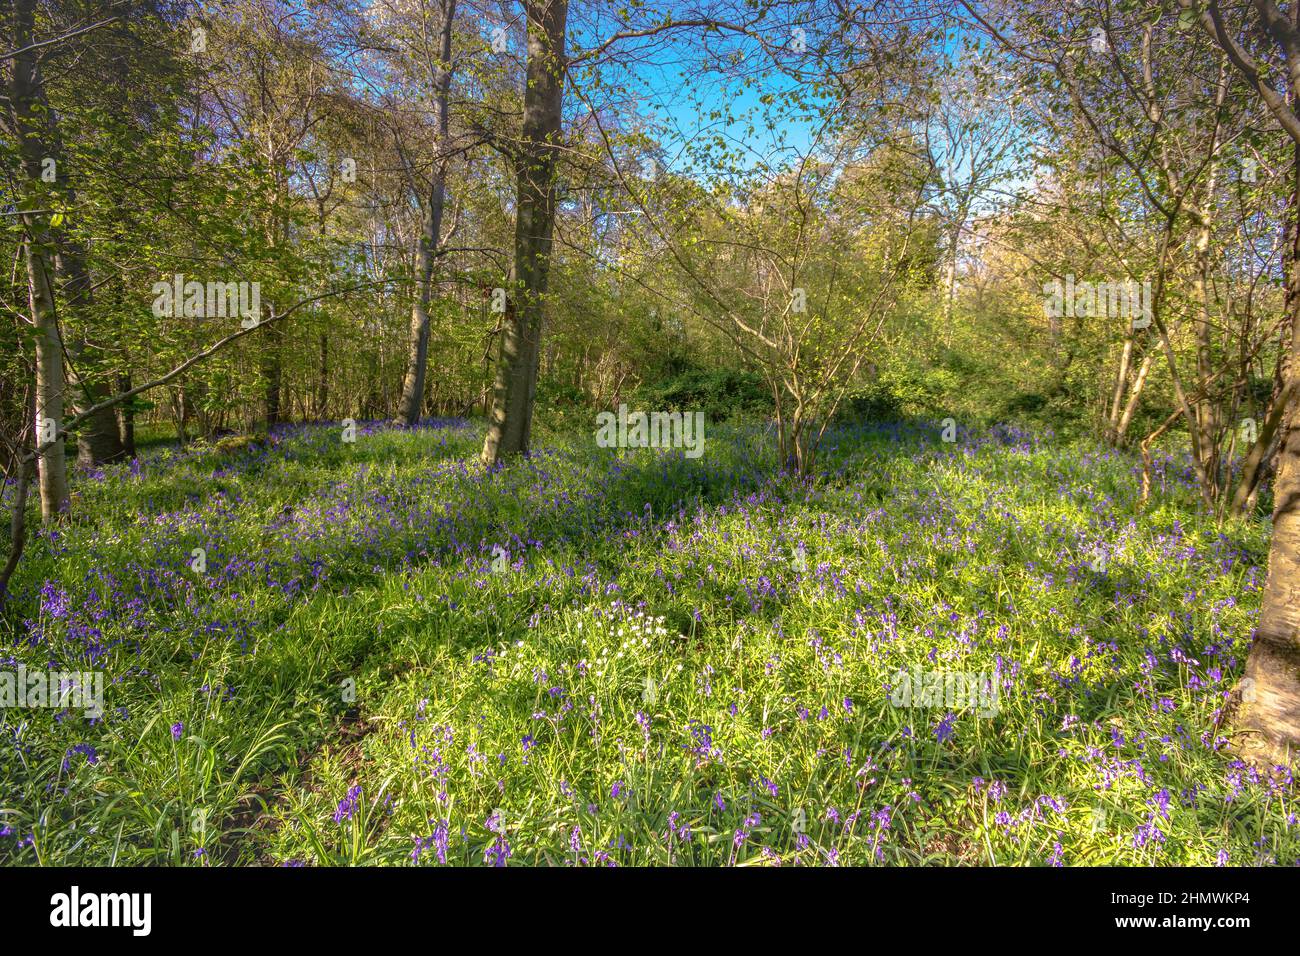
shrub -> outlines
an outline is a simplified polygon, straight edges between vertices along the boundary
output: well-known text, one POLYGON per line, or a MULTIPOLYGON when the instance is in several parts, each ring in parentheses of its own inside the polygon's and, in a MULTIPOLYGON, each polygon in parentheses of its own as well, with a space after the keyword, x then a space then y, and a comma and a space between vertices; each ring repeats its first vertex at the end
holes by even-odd
POLYGON ((959 387, 959 377, 948 369, 932 369, 924 370, 902 369, 882 372, 875 380, 858 387, 850 393, 840 407, 839 417, 846 421, 887 420, 941 411, 944 397, 959 387))
POLYGON ((772 409, 772 400, 760 378, 753 373, 731 369, 708 370, 691 369, 683 373, 657 382, 643 384, 634 392, 633 399, 638 408, 662 411, 703 411, 710 421, 717 422, 739 413, 769 413, 772 409))

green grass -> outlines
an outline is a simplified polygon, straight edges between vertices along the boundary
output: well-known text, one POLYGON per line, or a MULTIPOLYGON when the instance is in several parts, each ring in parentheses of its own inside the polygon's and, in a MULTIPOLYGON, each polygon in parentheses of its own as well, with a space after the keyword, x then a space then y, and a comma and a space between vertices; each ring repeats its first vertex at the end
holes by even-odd
POLYGON ((15 586, 21 611, 4 655, 29 667, 102 667, 108 686, 104 721, 39 709, 0 711, 0 861, 21 863, 386 864, 566 864, 1292 864, 1300 857, 1295 788, 1288 769, 1259 774, 1233 760, 1221 712, 1241 671, 1257 612, 1269 529, 1262 522, 1219 527, 1198 513, 1184 473, 1169 463, 1146 510, 1138 510, 1132 461, 999 429, 943 445, 936 429, 896 427, 835 432, 812 483, 775 475, 765 435, 757 427, 710 427, 705 456, 597 450, 589 434, 547 435, 542 453, 489 475, 476 464, 478 428, 448 423, 410 433, 366 429, 351 447, 330 427, 296 430, 271 446, 236 454, 166 450, 133 475, 126 465, 79 484, 85 517, 33 542, 15 586), (894 707, 890 689, 900 669, 996 674, 997 709, 894 707), (190 570, 193 548, 205 549, 206 573, 190 570))

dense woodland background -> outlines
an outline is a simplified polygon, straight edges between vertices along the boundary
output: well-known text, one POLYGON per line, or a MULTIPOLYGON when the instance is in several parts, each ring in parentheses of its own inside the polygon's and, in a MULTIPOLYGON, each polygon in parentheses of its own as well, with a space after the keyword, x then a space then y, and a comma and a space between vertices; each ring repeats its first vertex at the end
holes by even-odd
MULTIPOLYGON (((967 427, 1007 420, 1132 452, 1146 498, 1154 449, 1187 455, 1203 510, 1226 519, 1268 517, 1286 450, 1295 306, 1298 123, 1293 112, 1300 40, 1294 12, 1261 2, 1059 0, 971 3, 708 0, 679 3, 439 0, 202 3, 11 0, 3 6, 0 225, 8 266, 0 275, 0 465, 12 489, 38 470, 33 493, 46 522, 76 516, 79 477, 161 440, 235 442, 290 422, 486 418, 485 464, 533 448, 534 422, 594 429, 595 412, 620 405, 770 418, 783 462, 800 475, 815 473, 820 440, 832 423, 917 416, 967 427), (156 314, 154 283, 258 282, 260 321, 156 314), (1137 324, 1082 299, 1064 316, 1047 309, 1052 283, 1137 283, 1150 289, 1151 321, 1137 324)), ((1277 669, 1295 671, 1294 638, 1279 637, 1277 669)), ((1276 707, 1296 718, 1295 673, 1276 707)), ((1280 595, 1264 616, 1300 614, 1280 595)))
MULTIPOLYGON (((1217 45, 1174 4, 1011 4, 970 13, 957 6, 864 9, 849 17, 832 5, 775 3, 660 10, 599 4, 573 6, 561 129, 555 145, 554 229, 535 395, 545 414, 575 414, 632 400, 651 406, 757 407, 814 428, 834 413, 922 413, 970 421, 1014 416, 1135 446, 1158 430, 1193 441, 1180 405, 1191 407, 1208 498, 1231 500, 1250 435, 1264 436, 1285 371, 1283 284, 1294 158, 1267 111, 1217 45), (1151 283, 1157 322, 1137 331, 1120 317, 1046 315, 1044 285, 1065 280, 1151 283)), ((26 120, 56 175, 25 179, 16 114, 4 142, 5 270, 3 434, 23 434, 35 364, 20 208, 42 207, 72 410, 159 376, 238 327, 233 320, 154 316, 156 281, 259 281, 264 317, 292 314, 77 430, 79 459, 87 465, 134 453, 135 428, 165 423, 186 439, 252 432, 283 421, 486 413, 505 319, 491 290, 511 286, 520 159, 530 148, 522 118, 527 18, 510 4, 371 3, 27 4, 28 34, 61 38, 37 51, 40 84, 26 120), (407 366, 421 347, 428 361, 416 406, 402 405, 407 366)))

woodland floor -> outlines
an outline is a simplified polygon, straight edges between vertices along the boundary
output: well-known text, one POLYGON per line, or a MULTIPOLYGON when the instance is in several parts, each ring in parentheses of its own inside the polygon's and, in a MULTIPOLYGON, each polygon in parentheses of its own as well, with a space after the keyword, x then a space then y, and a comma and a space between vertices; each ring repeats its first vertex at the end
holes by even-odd
POLYGON ((1185 471, 1162 462, 1152 503, 1138 509, 1135 464, 1128 458, 1002 427, 945 443, 925 424, 858 427, 832 433, 814 482, 775 475, 766 434, 758 426, 711 426, 705 455, 596 449, 589 433, 549 435, 537 455, 490 474, 477 465, 480 425, 440 420, 408 433, 372 424, 346 445, 337 426, 292 427, 241 451, 161 448, 78 480, 80 518, 34 539, 15 582, 17 618, 0 648, 0 666, 104 671, 104 719, 48 709, 0 709, 0 863, 371 864, 1293 864, 1300 861, 1300 798, 1289 767, 1259 775, 1233 758, 1225 717, 1258 613, 1268 538, 1265 522, 1219 526, 1198 513, 1185 471), (900 670, 986 676, 993 700, 897 704, 900 670))

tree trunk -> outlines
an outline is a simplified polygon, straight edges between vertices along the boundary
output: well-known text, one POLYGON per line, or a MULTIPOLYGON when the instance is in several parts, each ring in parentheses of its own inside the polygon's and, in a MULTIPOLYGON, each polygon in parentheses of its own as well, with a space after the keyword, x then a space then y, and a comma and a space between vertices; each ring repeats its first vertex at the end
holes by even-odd
MULTIPOLYGON (((125 456, 133 458, 137 455, 134 431, 134 411, 131 401, 118 404, 116 411, 120 439, 125 456)), ((132 377, 130 373, 123 373, 118 376, 117 384, 119 393, 129 391, 132 387, 132 377)))
MULTIPOLYGON (((1211 392, 1211 383, 1214 378, 1211 273, 1210 249, 1213 219, 1213 201, 1217 176, 1217 160, 1212 158, 1206 185, 1205 199, 1197 213, 1197 226, 1194 239, 1195 271, 1193 287, 1198 306, 1194 323, 1199 397, 1195 406, 1195 418, 1201 435, 1200 446, 1202 469, 1211 485, 1216 501, 1222 492, 1219 470, 1220 456, 1218 441, 1220 423, 1219 408, 1211 392)), ((1211 146, 1211 157, 1217 153, 1219 141, 1217 124, 1211 146)), ((1215 106, 1222 106, 1224 80, 1221 72, 1219 99, 1215 106)))
POLYGON ((282 393, 283 371, 282 341, 284 337, 283 326, 278 325, 266 330, 264 337, 266 351, 263 356, 262 365, 262 373, 264 384, 264 412, 267 431, 282 421, 282 393))
POLYGON ((528 20, 528 55, 522 143, 517 164, 517 190, 515 251, 490 420, 482 455, 485 466, 495 466, 503 456, 527 452, 536 385, 545 295, 548 283, 555 205, 554 166, 560 132, 564 77, 564 48, 568 0, 538 0, 525 4, 528 20))
POLYGON ((1255 441, 1243 459, 1242 472, 1230 506, 1229 514, 1235 517, 1244 516, 1253 506, 1253 500, 1263 474, 1264 460, 1290 406, 1290 391, 1284 390, 1266 418, 1255 441))
MULTIPOLYGON (((86 255, 81 243, 61 230, 53 230, 56 247, 55 265, 63 294, 64 314, 80 318, 69 334, 75 336, 66 343, 68 380, 70 387, 70 402, 76 415, 96 405, 106 396, 93 380, 93 368, 98 362, 98 350, 91 347, 84 337, 93 303, 92 285, 86 265, 86 255)), ((110 407, 92 414, 77 431, 79 459, 84 466, 91 467, 125 458, 116 416, 110 407)), ((75 193, 70 189, 64 189, 65 201, 75 206, 75 193)), ((54 114, 50 111, 47 122, 55 124, 54 114)), ((51 138, 57 143, 57 132, 52 131, 51 138)))
MULTIPOLYGON (((97 363, 98 353, 84 339, 93 305, 93 288, 88 271, 84 246, 64 229, 46 220, 49 242, 45 256, 47 263, 52 261, 57 282, 54 289, 64 318, 77 320, 70 325, 64 342, 66 382, 71 387, 67 399, 75 414, 92 407, 103 397, 93 379, 92 370, 97 363)), ((60 202, 70 208, 77 208, 77 193, 67 178, 59 117, 48 101, 38 59, 33 59, 24 79, 30 111, 25 125, 42 162, 52 161, 60 202)), ((114 414, 108 409, 89 417, 77 431, 79 458, 84 465, 93 466, 122 458, 123 454, 114 414)))
MULTIPOLYGON (((64 419, 63 393, 65 388, 62 346, 50 287, 47 262, 37 248, 41 243, 41 236, 34 240, 29 237, 23 242, 28 272, 30 306, 37 324, 36 356, 36 445, 43 449, 39 458, 39 482, 42 517, 46 523, 67 512, 70 506, 66 469, 65 443, 62 434, 58 433, 64 419), (50 443, 47 432, 54 430, 54 440, 50 443)), ((35 228, 34 217, 26 217, 34 221, 28 223, 28 229, 35 228)))
POLYGON ((24 176, 22 249, 27 273, 31 320, 35 328, 36 429, 35 446, 40 451, 38 470, 42 517, 48 522, 67 512, 70 504, 66 470, 65 444, 59 430, 64 420, 65 375, 63 346, 58 326, 52 282, 53 267, 49 253, 51 246, 49 212, 40 211, 44 207, 41 177, 44 154, 42 143, 43 119, 39 108, 40 80, 36 50, 31 49, 36 0, 15 0, 12 6, 13 27, 11 38, 17 53, 13 56, 7 100, 6 131, 17 140, 22 159, 24 176), (55 432, 53 441, 49 440, 51 428, 55 432))
POLYGON ((407 367, 398 409, 397 424, 410 428, 418 422, 425 394, 430 330, 429 304, 431 300, 431 280, 441 234, 450 146, 449 95, 452 78, 451 57, 455 0, 444 0, 439 35, 439 61, 434 82, 438 112, 440 158, 434 169, 428 201, 421 203, 422 225, 416 260, 416 294, 412 307, 407 367))
POLYGON ((1127 386, 1134 341, 1132 330, 1130 325, 1122 349, 1110 406, 1107 416, 1105 437, 1107 444, 1118 445, 1118 428, 1124 393, 1127 386))
POLYGON ((966 220, 967 210, 964 203, 957 212, 954 226, 949 236, 949 246, 944 278, 943 330, 943 339, 945 346, 950 346, 953 319, 954 315, 957 280, 958 254, 961 232, 966 220))
POLYGON ((1154 353, 1148 352, 1144 357, 1139 367, 1136 378, 1130 390, 1129 396, 1115 429, 1115 442, 1118 447, 1124 447, 1127 432, 1137 411, 1152 364, 1154 353))
POLYGON ((326 411, 328 403, 329 347, 329 341, 327 332, 321 332, 319 336, 319 367, 315 409, 315 416, 317 420, 326 420, 326 411))
MULTIPOLYGON (((1275 464, 1281 452, 1281 443, 1274 441, 1279 432, 1285 432, 1286 417, 1290 407, 1290 350, 1287 346, 1293 333, 1289 299, 1279 334, 1279 350, 1273 374, 1273 382, 1264 423, 1253 446, 1243 460, 1241 476, 1228 513, 1235 517, 1241 517, 1254 512, 1258 492, 1267 475, 1276 473, 1275 464)), ((1285 231, 1289 249, 1294 241, 1292 234, 1295 222, 1300 215, 1293 215, 1285 231)))
POLYGON ((430 330, 429 304, 431 299, 431 281, 441 219, 444 176, 441 172, 435 176, 435 186, 422 214, 422 227, 416 259, 415 275, 417 287, 412 309, 408 350, 408 363, 403 382, 396 421, 399 426, 412 427, 417 423, 422 408, 427 367, 430 330))
POLYGON ((1286 304, 1292 324, 1287 425, 1274 486, 1274 514, 1268 573, 1257 632, 1247 662, 1239 729, 1249 734, 1239 749, 1255 763, 1281 760, 1287 763, 1300 748, 1300 427, 1296 372, 1300 365, 1300 273, 1300 142, 1294 148, 1292 214, 1293 222, 1286 304))

